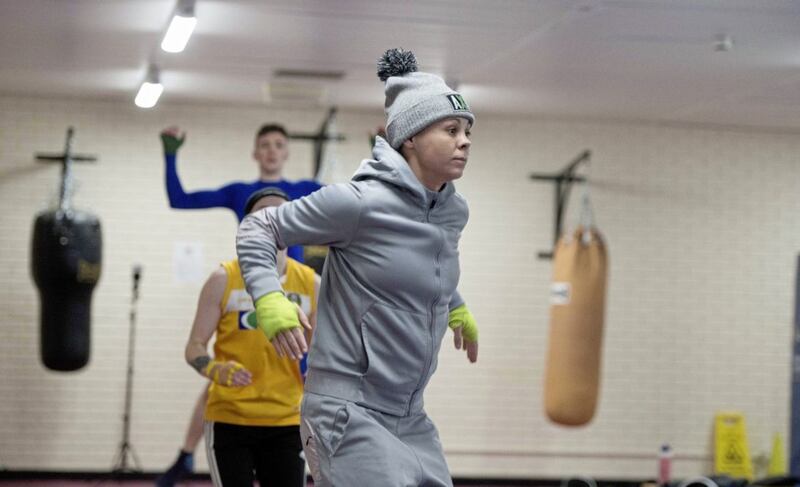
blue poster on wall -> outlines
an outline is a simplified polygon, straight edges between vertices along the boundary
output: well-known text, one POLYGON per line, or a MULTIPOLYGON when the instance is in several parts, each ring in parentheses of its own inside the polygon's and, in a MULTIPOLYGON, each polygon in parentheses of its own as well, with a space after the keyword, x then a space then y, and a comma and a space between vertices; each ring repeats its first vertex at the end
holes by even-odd
POLYGON ((799 256, 797 271, 795 292, 794 332, 792 362, 792 386, 791 409, 791 444, 790 471, 793 477, 800 476, 800 258, 799 256))

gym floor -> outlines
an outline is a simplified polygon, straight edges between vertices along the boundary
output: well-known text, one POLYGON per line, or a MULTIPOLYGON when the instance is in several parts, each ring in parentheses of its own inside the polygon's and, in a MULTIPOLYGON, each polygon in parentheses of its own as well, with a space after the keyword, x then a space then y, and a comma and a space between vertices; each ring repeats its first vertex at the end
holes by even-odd
MULTIPOLYGON (((153 487, 156 474, 130 474, 122 478, 115 478, 107 473, 51 473, 20 471, 16 472, 2 471, 0 475, 0 486, 5 487, 129 487, 153 487)), ((561 485, 560 480, 515 480, 505 479, 501 480, 487 479, 480 480, 466 479, 454 479, 454 487, 555 487, 561 485)), ((209 487, 213 485, 207 474, 194 474, 191 478, 178 483, 175 487, 209 487)), ((638 487, 640 482, 598 482, 598 487, 638 487)), ((313 482, 309 480, 308 487, 313 487, 313 482)))
MULTIPOLYGON (((153 480, 110 480, 106 479, 78 480, 50 479, 46 480, 38 479, 24 479, 4 480, 0 479, 0 486, 7 487, 112 487, 120 486, 129 487, 153 487, 153 480)), ((506 483, 498 484, 482 483, 478 484, 474 483, 455 483, 456 487, 464 486, 479 487, 497 487, 502 486, 507 487, 512 485, 521 486, 531 486, 535 485, 544 486, 557 485, 557 482, 544 482, 536 484, 529 482, 512 484, 506 483)), ((197 479, 178 483, 176 487, 210 487, 214 484, 209 480, 197 479)), ((313 483, 309 481, 308 486, 313 487, 313 483)))

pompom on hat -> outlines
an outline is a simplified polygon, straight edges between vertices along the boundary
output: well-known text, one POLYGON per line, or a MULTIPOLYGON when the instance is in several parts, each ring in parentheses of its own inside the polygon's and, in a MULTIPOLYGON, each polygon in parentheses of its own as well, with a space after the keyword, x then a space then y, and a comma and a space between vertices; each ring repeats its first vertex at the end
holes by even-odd
POLYGON ((394 149, 398 149, 404 141, 421 131, 431 124, 448 117, 462 117, 474 123, 475 117, 461 95, 449 87, 439 76, 418 71, 416 59, 412 52, 401 49, 388 49, 377 63, 377 73, 380 80, 385 82, 385 110, 387 118, 386 128, 387 140, 394 149))

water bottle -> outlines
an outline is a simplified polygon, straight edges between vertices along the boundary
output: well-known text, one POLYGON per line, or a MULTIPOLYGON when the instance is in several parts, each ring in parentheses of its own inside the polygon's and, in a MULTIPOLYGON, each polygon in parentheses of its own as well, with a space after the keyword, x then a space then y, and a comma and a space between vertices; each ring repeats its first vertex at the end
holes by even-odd
POLYGON ((673 454, 670 445, 665 443, 661 447, 658 458, 659 458, 659 465, 658 480, 657 482, 660 487, 668 486, 671 476, 671 466, 673 454))

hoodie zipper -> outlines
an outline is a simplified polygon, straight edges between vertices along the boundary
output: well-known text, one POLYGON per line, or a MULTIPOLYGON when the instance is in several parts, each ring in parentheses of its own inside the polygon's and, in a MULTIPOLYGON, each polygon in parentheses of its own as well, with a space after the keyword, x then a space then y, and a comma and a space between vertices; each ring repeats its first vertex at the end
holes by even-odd
MULTIPOLYGON (((435 336, 435 310, 441 295, 441 273, 439 265, 439 259, 444 243, 444 238, 441 230, 438 226, 434 226, 439 236, 439 245, 434 258, 435 277, 438 284, 438 290, 430 308, 429 333, 429 339, 425 364, 421 376, 408 404, 406 414, 410 413, 411 405, 419 392, 421 386, 428 374, 432 361, 433 343, 435 336)), ((430 224, 430 215, 436 205, 437 199, 433 198, 425 214, 425 222, 430 224)))

